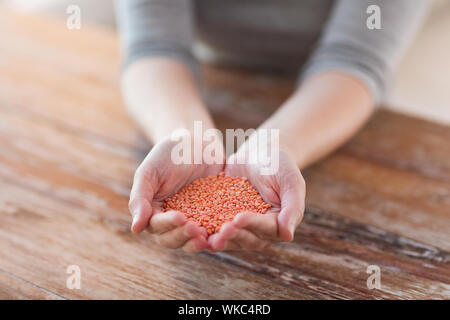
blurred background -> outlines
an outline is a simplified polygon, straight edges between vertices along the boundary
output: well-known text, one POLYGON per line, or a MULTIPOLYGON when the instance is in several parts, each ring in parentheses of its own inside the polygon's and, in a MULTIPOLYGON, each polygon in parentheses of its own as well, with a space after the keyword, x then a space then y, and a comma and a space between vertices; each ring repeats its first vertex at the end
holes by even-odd
MULTIPOLYGON (((392 79, 392 85, 384 103, 388 108, 445 124, 450 124, 450 36, 444 30, 450 31, 450 0, 430 0, 432 4, 426 22, 420 31, 399 65, 392 79)), ((102 25, 108 28, 115 28, 115 22, 113 0, 100 0, 94 1, 82 0, 1 0, 0 1, 21 10, 43 12, 66 16, 66 9, 69 4, 75 4, 81 7, 83 23, 102 25)))

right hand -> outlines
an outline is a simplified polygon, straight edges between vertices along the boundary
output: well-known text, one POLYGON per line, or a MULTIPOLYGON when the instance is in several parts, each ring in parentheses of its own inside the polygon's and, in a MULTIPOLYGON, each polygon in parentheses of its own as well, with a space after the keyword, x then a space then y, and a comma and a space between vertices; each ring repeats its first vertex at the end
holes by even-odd
POLYGON ((162 212, 162 205, 165 199, 177 192, 180 188, 196 179, 209 176, 216 175, 224 169, 224 164, 217 164, 207 165, 203 160, 201 164, 174 164, 171 158, 172 149, 179 143, 168 138, 156 144, 145 158, 136 171, 130 196, 129 207, 133 220, 131 228, 133 233, 139 233, 146 229, 151 233, 155 234, 160 244, 168 248, 180 248, 188 252, 198 252, 208 248, 207 233, 205 229, 190 221, 179 211, 170 210, 166 212, 162 212))
MULTIPOLYGON (((263 164, 259 162, 251 163, 248 155, 244 156, 245 162, 241 164, 237 163, 238 154, 233 154, 228 158, 225 170, 225 175, 246 177, 267 203, 271 204, 271 208, 264 214, 258 214, 247 212, 242 212, 235 216, 233 220, 224 224, 218 233, 213 234, 208 240, 211 249, 215 251, 228 250, 259 250, 267 247, 274 243, 284 241, 289 242, 293 240, 296 229, 302 220, 305 206, 305 182, 297 165, 286 151, 277 147, 274 155, 270 150, 268 154, 278 157, 276 170, 270 174, 261 174, 262 169, 268 169, 268 164, 263 164)), ((245 152, 246 148, 243 148, 241 152, 245 152)))

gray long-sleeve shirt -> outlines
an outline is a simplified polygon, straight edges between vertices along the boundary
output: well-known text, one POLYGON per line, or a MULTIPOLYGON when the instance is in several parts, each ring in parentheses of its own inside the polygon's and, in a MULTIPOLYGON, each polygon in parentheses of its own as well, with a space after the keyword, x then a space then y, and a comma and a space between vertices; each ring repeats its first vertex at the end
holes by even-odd
POLYGON ((273 0, 116 0, 116 9, 121 37, 122 47, 125 54, 124 64, 128 65, 139 58, 158 55, 172 57, 185 63, 198 78, 199 72, 198 57, 226 64, 244 64, 250 66, 264 66, 298 68, 303 65, 302 79, 320 71, 329 70, 345 72, 361 80, 371 92, 375 102, 379 102, 383 94, 392 69, 398 59, 408 44, 423 18, 428 0, 273 0), (373 4, 380 8, 381 29, 368 29, 366 20, 374 13, 366 10, 373 4))

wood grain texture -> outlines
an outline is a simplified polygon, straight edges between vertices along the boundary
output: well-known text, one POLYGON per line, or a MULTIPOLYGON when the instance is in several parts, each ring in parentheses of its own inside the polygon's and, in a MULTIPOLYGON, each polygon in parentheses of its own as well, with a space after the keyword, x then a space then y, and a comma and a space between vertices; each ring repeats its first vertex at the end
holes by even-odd
POLYGON ((14 275, 4 271, 0 269, 0 300, 28 299, 38 300, 60 300, 64 298, 55 294, 43 288, 37 286, 14 275))
MULTIPOLYGON (((224 299, 353 299, 450 299, 450 128, 381 110, 353 140, 327 159, 304 171, 307 184, 307 211, 293 243, 276 245, 262 252, 204 253, 195 255, 161 249, 149 234, 136 236, 129 233, 128 196, 134 170, 150 148, 128 116, 122 105, 118 86, 119 59, 116 35, 110 31, 84 25, 80 31, 69 31, 63 22, 51 18, 22 15, 1 8, 0 13, 0 146, 0 298, 13 299, 159 299, 185 298, 224 299), (82 290, 66 289, 66 267, 73 264, 80 265, 82 272, 82 290), (367 265, 379 265, 382 273, 382 290, 370 290, 366 288, 367 265)), ((287 97, 294 87, 293 80, 280 75, 204 66, 204 96, 220 128, 254 127, 261 122, 287 97)))
POLYGON ((225 253, 216 254, 215 258, 267 277, 278 283, 303 289, 305 293, 316 298, 337 299, 407 299, 448 298, 450 286, 448 282, 450 275, 450 256, 448 252, 407 239, 391 233, 318 210, 308 209, 304 221, 298 230, 293 244, 280 244, 259 254, 243 252, 233 254, 225 253), (367 275, 366 270, 369 265, 378 265, 382 271, 382 286, 380 290, 369 290, 366 286, 367 275))
POLYGON ((59 295, 69 298, 96 299, 173 299, 177 298, 206 299, 233 299, 246 298, 259 299, 266 296, 276 299, 301 299, 309 297, 289 288, 272 283, 265 279, 247 273, 239 272, 234 268, 201 256, 188 254, 181 251, 165 250, 156 244, 150 235, 135 236, 130 233, 128 225, 98 216, 95 212, 31 191, 26 191, 21 187, 15 187, 10 181, 0 183, 2 189, 8 187, 8 194, 1 194, 0 202, 8 208, 8 213, 2 216, 2 231, 0 235, 0 242, 9 249, 1 252, 0 269, 8 270, 40 287, 50 288, 59 295), (66 268, 71 265, 77 265, 81 268, 82 290, 71 290, 66 287, 66 268))

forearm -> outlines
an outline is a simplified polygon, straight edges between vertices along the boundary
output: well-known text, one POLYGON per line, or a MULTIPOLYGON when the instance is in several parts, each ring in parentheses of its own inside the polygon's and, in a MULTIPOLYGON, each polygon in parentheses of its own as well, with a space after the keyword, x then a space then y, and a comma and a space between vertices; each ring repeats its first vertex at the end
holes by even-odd
POLYGON ((308 78, 276 113, 260 126, 263 128, 279 129, 280 141, 280 147, 291 155, 301 169, 325 156, 346 142, 366 122, 373 110, 373 104, 369 92, 358 79, 336 72, 325 72, 308 78))
POLYGON ((202 100, 194 79, 187 67, 173 59, 161 57, 151 57, 136 61, 125 70, 122 79, 122 89, 125 103, 131 115, 141 127, 148 138, 155 143, 168 136, 177 128, 193 130, 194 120, 202 121, 203 130, 214 127, 212 120, 202 100))

